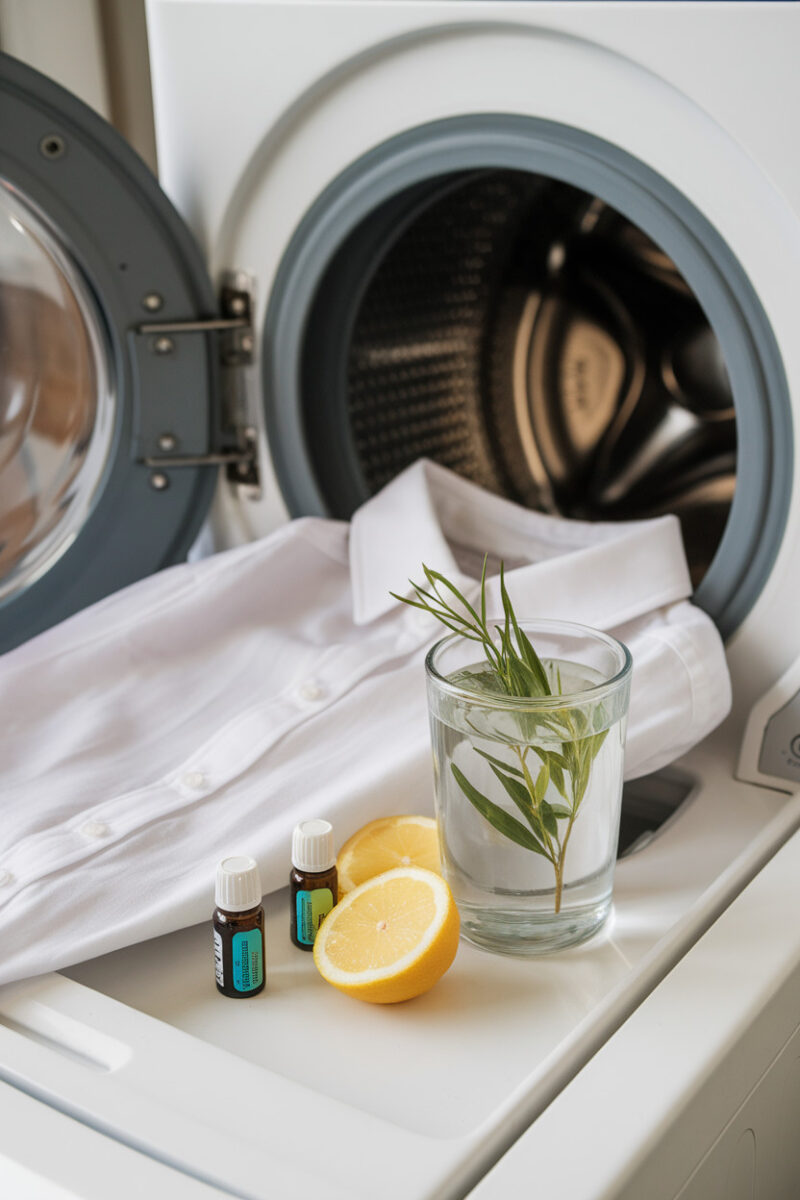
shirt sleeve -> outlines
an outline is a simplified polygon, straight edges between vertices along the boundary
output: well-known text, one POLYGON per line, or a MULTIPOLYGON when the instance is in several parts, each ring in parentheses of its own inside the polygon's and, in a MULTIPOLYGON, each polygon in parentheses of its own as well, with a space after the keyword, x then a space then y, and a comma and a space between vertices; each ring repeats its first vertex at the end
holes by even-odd
POLYGON ((731 707, 731 683, 722 640, 714 624, 706 613, 684 600, 615 630, 615 635, 628 645, 633 658, 632 683, 626 749, 625 777, 631 779, 654 771, 676 759, 701 740, 724 719, 731 707))

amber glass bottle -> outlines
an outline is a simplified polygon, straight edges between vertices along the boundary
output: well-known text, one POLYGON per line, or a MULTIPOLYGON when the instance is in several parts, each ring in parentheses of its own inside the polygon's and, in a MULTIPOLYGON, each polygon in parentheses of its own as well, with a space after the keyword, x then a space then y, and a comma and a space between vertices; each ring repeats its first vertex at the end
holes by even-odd
POLYGON ((293 944, 302 950, 312 950, 320 922, 338 901, 338 884, 332 828, 329 822, 317 819, 302 821, 295 827, 292 842, 292 870, 290 876, 291 903, 290 908, 290 934, 293 944))
POLYGON ((217 869, 215 896, 216 906, 213 917, 215 968, 217 988, 225 997, 240 998, 257 995, 263 990, 265 983, 264 956, 264 912, 261 902, 261 888, 257 862, 248 856, 234 856, 223 859, 217 869))

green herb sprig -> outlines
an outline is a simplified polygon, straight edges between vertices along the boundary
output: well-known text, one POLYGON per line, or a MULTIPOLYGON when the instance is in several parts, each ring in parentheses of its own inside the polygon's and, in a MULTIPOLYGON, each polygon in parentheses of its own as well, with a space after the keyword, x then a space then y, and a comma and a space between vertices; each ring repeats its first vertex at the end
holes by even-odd
MULTIPOLYGON (((493 774, 524 819, 524 824, 477 789, 453 762, 451 772, 467 800, 498 831, 513 842, 551 862, 555 875, 555 913, 560 912, 567 847, 589 784, 592 765, 609 730, 592 731, 588 717, 580 708, 555 707, 528 720, 525 740, 508 745, 519 765, 507 763, 473 745, 473 750, 487 761, 493 774), (546 749, 534 741, 537 728, 545 727, 549 741, 560 741, 560 749, 546 749), (552 786, 560 800, 547 798, 552 786), (530 754, 539 759, 535 766, 530 754)), ((390 593, 395 599, 431 614, 453 632, 480 645, 499 690, 512 697, 538 699, 563 694, 560 670, 552 680, 518 621, 505 585, 504 564, 500 568, 500 587, 504 621, 489 628, 487 621, 486 582, 488 554, 483 561, 479 612, 448 578, 422 564, 428 590, 410 580, 415 599, 390 593)), ((522 725, 526 724, 524 712, 519 715, 522 725)))
POLYGON ((421 565, 431 591, 426 591, 420 586, 409 580, 417 598, 413 599, 390 593, 396 600, 430 613, 448 628, 466 638, 480 643, 490 666, 509 695, 521 697, 550 696, 551 688, 545 670, 530 641, 519 626, 505 584, 503 563, 500 570, 501 594, 504 612, 504 624, 493 626, 499 642, 497 647, 487 624, 486 587, 487 554, 482 564, 480 615, 455 585, 440 573, 421 565), (460 612, 444 594, 444 589, 462 605, 460 612))

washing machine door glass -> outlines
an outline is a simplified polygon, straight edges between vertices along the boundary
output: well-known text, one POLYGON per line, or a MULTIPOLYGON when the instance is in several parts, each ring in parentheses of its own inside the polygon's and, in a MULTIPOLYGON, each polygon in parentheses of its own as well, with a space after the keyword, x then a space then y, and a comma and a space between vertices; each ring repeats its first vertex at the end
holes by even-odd
POLYGON ((0 503, 0 599, 18 593, 44 574, 74 541, 90 509, 110 454, 114 400, 108 351, 97 308, 81 276, 46 220, 4 180, 0 189, 0 503))
POLYGON ((216 480, 221 420, 217 400, 219 358, 217 303, 200 252, 152 175, 123 140, 81 101, 17 61, 0 54, 0 653, 112 592, 184 557, 204 520, 216 480))

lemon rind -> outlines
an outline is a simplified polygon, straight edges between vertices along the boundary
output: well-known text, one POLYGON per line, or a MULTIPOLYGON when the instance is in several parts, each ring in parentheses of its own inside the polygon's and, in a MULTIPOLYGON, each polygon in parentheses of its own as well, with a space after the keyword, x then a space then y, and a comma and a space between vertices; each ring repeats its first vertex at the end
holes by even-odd
POLYGON ((324 969, 322 973, 329 982, 355 987, 363 986, 392 979, 415 965, 430 947, 444 925, 453 902, 447 884, 439 875, 424 868, 410 866, 391 869, 364 882, 351 891, 339 902, 338 909, 349 907, 363 891, 375 886, 376 881, 399 877, 416 879, 429 884, 434 895, 435 915, 422 939, 406 955, 386 966, 358 972, 348 972, 336 966, 330 961, 325 950, 326 934, 324 922, 320 927, 315 948, 315 957, 324 969))
POLYGON ((340 885, 348 894, 357 887, 362 885, 352 885, 349 873, 349 866, 354 853, 355 847, 362 838, 366 830, 370 830, 378 825, 405 824, 423 824, 429 828, 438 829, 436 818, 421 814, 396 814, 398 815, 376 818, 354 833, 344 844, 337 858, 337 864, 340 880, 340 885))

